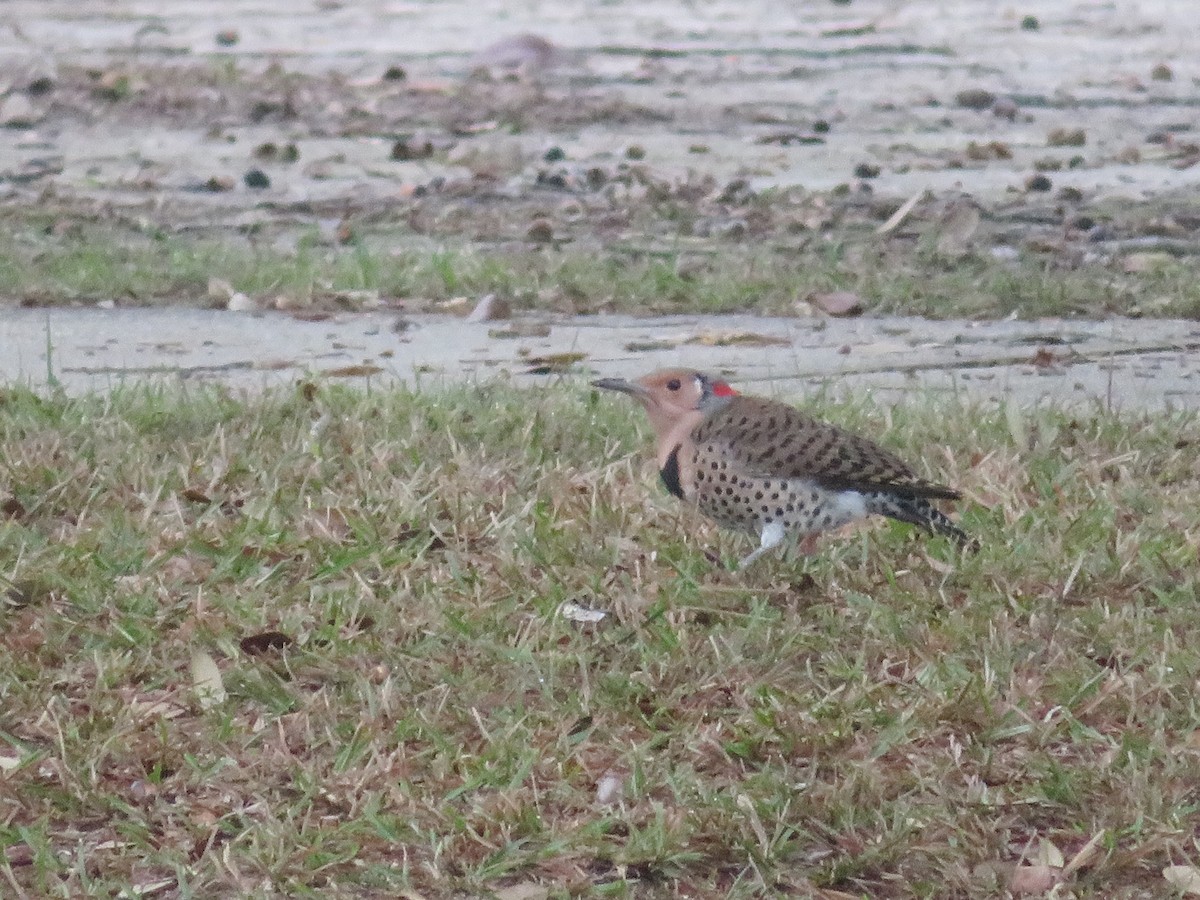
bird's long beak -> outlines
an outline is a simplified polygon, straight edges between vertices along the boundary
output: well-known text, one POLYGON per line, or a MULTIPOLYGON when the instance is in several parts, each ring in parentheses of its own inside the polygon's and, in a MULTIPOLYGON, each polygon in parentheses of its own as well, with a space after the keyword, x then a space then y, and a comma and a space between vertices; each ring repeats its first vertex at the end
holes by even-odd
POLYGON ((648 396, 648 390, 638 383, 618 378, 602 378, 591 382, 592 386, 603 389, 616 391, 640 397, 648 396))

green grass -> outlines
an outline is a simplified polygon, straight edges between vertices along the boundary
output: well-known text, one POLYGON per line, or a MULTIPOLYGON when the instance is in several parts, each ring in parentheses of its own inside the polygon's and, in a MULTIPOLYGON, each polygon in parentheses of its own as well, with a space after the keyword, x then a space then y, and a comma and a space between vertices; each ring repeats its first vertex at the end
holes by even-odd
POLYGON ((948 261, 921 247, 878 243, 868 228, 851 229, 829 241, 729 244, 682 237, 652 241, 654 250, 610 243, 601 248, 588 241, 539 250, 522 244, 471 241, 460 237, 417 237, 388 223, 358 228, 350 245, 324 245, 313 230, 289 242, 260 236, 178 234, 84 222, 55 235, 49 218, 14 214, 0 224, 0 284, 10 285, 0 301, 39 305, 84 304, 113 300, 122 305, 205 305, 217 302, 208 297, 209 279, 218 277, 267 306, 282 296, 291 304, 358 308, 366 295, 421 311, 447 299, 497 293, 511 299, 517 308, 579 313, 622 312, 638 314, 748 312, 791 315, 812 292, 854 290, 872 313, 951 317, 1154 315, 1200 318, 1200 281, 1194 261, 1182 258, 1137 275, 1124 274, 1117 264, 1095 263, 1064 272, 1052 261, 1030 253, 1011 265, 979 255, 948 261))
POLYGON ((106 896, 158 884, 159 896, 555 896, 672 896, 979 897, 1003 892, 1014 864, 1062 855, 1072 897, 1169 896, 1163 866, 1197 863, 1200 641, 1200 422, 1194 417, 1029 413, 1019 427, 1001 412, 931 404, 893 410, 819 403, 820 412, 872 433, 967 493, 960 517, 984 547, 967 560, 897 524, 879 523, 825 539, 819 555, 803 563, 773 558, 740 575, 714 569, 705 550, 735 558, 749 541, 717 532, 660 490, 644 452, 648 433, 622 402, 564 384, 531 392, 491 384, 423 393, 307 388, 246 399, 215 390, 130 389, 78 399, 0 394, 0 551, 8 603, 0 608, 0 883, 5 897, 106 896), (207 707, 193 689, 192 656, 199 649, 219 665, 227 698, 207 707), (600 625, 578 625, 555 614, 566 600, 610 611, 600 625), (287 636, 289 647, 251 656, 240 642, 269 630, 287 636))

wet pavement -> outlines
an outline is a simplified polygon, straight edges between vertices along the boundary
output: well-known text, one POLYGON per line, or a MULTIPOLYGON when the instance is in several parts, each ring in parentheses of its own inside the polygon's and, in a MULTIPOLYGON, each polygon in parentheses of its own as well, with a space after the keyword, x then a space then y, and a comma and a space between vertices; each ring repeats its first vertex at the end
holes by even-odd
POLYGON ((175 383, 217 382, 249 391, 315 376, 357 383, 435 385, 451 381, 505 377, 525 386, 603 375, 637 375, 656 367, 682 365, 717 371, 760 392, 793 395, 819 390, 871 394, 882 403, 946 394, 983 402, 1011 398, 1023 403, 1124 410, 1200 409, 1200 323, 1171 320, 940 322, 914 318, 805 319, 727 316, 528 318, 477 324, 445 316, 399 316, 394 313, 355 313, 308 321, 283 313, 240 313, 211 310, 11 310, 0 319, 0 381, 43 389, 53 382, 75 393, 148 380, 175 383))

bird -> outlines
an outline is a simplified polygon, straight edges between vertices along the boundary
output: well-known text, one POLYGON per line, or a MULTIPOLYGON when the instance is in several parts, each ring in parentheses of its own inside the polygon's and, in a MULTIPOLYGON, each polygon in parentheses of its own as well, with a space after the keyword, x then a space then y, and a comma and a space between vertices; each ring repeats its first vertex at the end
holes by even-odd
POLYGON ((927 532, 946 535, 962 548, 974 549, 977 542, 936 507, 933 501, 960 499, 961 492, 917 476, 899 457, 869 439, 813 417, 784 402, 742 394, 721 379, 692 369, 663 369, 634 380, 603 378, 591 382, 594 387, 630 395, 645 408, 656 437, 658 471, 668 492, 692 504, 720 526, 758 536, 759 546, 738 562, 742 570, 793 535, 801 540, 801 552, 812 553, 817 535, 876 514, 916 525, 927 532))

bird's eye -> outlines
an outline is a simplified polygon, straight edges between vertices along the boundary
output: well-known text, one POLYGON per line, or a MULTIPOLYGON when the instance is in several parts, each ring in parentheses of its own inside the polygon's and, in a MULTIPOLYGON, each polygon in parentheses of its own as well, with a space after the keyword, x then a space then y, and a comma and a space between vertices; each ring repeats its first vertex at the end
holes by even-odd
POLYGON ((681 387, 681 383, 679 379, 672 379, 667 382, 666 386, 668 390, 673 391, 678 391, 681 387))

